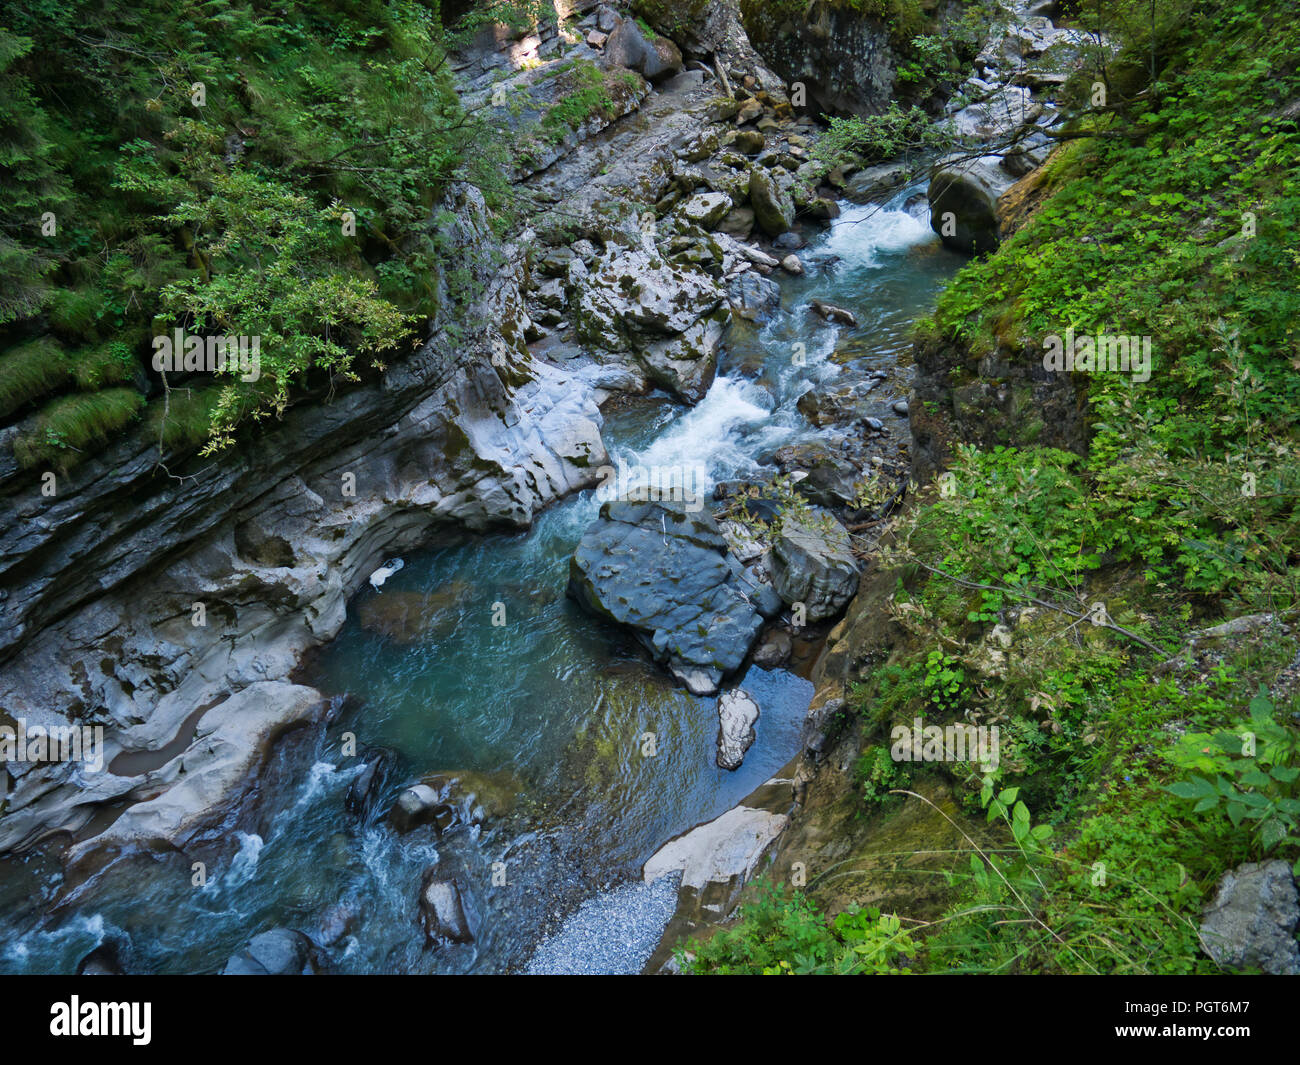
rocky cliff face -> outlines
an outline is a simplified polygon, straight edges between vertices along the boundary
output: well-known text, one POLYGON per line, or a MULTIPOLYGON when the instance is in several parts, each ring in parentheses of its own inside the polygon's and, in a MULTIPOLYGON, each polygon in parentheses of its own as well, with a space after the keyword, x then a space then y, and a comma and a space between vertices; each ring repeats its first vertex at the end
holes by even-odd
POLYGON ((877 19, 822 0, 796 11, 750 0, 740 5, 744 27, 757 50, 787 84, 804 83, 810 103, 829 113, 874 114, 884 109, 893 97, 897 63, 887 27, 877 19))
POLYGON ((962 342, 931 336, 920 339, 914 349, 915 373, 909 406, 912 437, 912 477, 922 485, 948 466, 956 444, 964 443, 986 449, 999 445, 1052 447, 1084 454, 1087 449, 1087 391, 1068 376, 1043 369, 1041 351, 1029 344, 995 343, 989 350, 975 349, 962 342))
MULTIPOLYGON (((9 500, 0 532, 4 667, 0 703, 7 717, 48 728, 73 723, 104 726, 107 770, 89 775, 70 763, 9 763, 9 805, 0 827, 0 852, 31 843, 47 833, 81 829, 102 803, 154 792, 179 760, 160 753, 153 768, 124 775, 121 765, 148 765, 148 756, 114 763, 118 755, 166 751, 198 708, 215 708, 253 684, 286 680, 305 650, 334 636, 344 620, 346 600, 386 556, 414 545, 438 527, 526 526, 544 505, 593 481, 605 455, 592 387, 527 353, 520 258, 506 250, 503 267, 482 266, 483 294, 455 331, 444 321, 417 353, 391 367, 380 380, 291 408, 279 423, 231 453, 162 468, 151 440, 126 440, 56 480, 52 497, 11 465, 0 472, 9 500)), ((479 194, 460 188, 454 201, 467 261, 486 263, 490 234, 479 194)), ((286 684, 271 705, 296 708, 303 690, 286 684)), ((191 755, 187 773, 202 772, 201 758, 191 755)))

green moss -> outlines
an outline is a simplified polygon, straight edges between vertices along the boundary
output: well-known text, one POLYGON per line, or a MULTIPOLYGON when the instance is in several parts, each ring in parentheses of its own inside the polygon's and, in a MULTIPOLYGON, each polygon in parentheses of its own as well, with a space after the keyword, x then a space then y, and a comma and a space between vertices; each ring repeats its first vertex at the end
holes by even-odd
POLYGON ((14 440, 14 454, 24 469, 50 464, 65 469, 76 463, 92 445, 101 444, 136 418, 145 402, 140 394, 130 389, 118 388, 92 393, 67 396, 53 401, 41 412, 34 430, 14 440))
POLYGON ((540 126, 542 136, 548 141, 558 142, 571 130, 575 130, 593 117, 612 118, 616 112, 617 103, 640 86, 640 78, 634 73, 625 71, 615 72, 604 72, 588 61, 576 61, 570 69, 560 76, 562 98, 543 115, 540 126))
MULTIPOLYGON (((930 19, 919 0, 822 0, 821 6, 848 12, 879 21, 888 29, 892 41, 899 47, 906 47, 913 38, 928 28, 930 19)), ((741 0, 742 19, 751 36, 766 40, 779 31, 781 24, 786 20, 802 20, 811 5, 807 0, 741 0)))
POLYGON ((206 441, 211 425, 212 411, 216 408, 223 386, 215 386, 205 389, 180 388, 172 390, 167 400, 156 399, 149 403, 145 419, 145 431, 151 440, 158 440, 165 451, 190 450, 198 447, 206 441))
POLYGON ((10 349, 0 356, 0 418, 6 418, 30 402, 56 390, 66 382, 70 374, 69 360, 61 345, 51 337, 45 337, 10 349))
POLYGON ((113 339, 75 353, 71 358, 72 372, 78 386, 85 390, 94 390, 108 385, 126 383, 144 370, 132 349, 132 345, 123 339, 113 339))
POLYGON ((47 306, 47 313, 51 327, 57 335, 66 340, 76 342, 86 342, 94 339, 99 329, 99 320, 104 308, 104 302, 101 294, 92 289, 79 288, 75 289, 60 289, 54 293, 47 306))

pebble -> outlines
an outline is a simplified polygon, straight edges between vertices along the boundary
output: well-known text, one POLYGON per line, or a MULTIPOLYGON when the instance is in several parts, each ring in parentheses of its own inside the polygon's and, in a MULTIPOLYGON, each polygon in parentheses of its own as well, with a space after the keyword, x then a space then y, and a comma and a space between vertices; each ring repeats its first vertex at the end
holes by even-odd
POLYGON ((907 402, 901 400, 893 403, 892 408, 897 415, 904 416, 908 415, 909 407, 907 402))
POLYGON ((587 900, 565 921, 559 932, 539 945, 525 971, 531 975, 638 975, 653 952, 676 909, 680 875, 660 877, 649 884, 639 881, 630 882, 587 900))

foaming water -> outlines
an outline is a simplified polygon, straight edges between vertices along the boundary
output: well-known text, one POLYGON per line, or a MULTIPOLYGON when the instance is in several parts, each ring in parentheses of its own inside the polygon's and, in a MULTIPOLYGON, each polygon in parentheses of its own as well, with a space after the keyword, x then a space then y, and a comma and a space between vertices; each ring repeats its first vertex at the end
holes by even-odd
POLYGON ((853 205, 844 210, 824 241, 820 245, 819 250, 838 257, 848 268, 878 270, 890 265, 890 253, 899 253, 920 245, 940 243, 930 226, 928 213, 912 214, 902 206, 907 200, 918 192, 914 187, 884 204, 853 205))
POLYGON ((718 480, 752 464, 752 447, 748 444, 770 417, 775 404, 771 395, 757 384, 739 377, 719 376, 699 404, 682 414, 654 441, 642 448, 611 448, 616 458, 646 466, 698 466, 706 472, 708 488, 718 480))
MULTIPOLYGON (((782 767, 796 751, 812 686, 792 673, 751 668, 739 681, 762 706, 755 743, 735 773, 716 768, 717 708, 673 685, 628 635, 587 615, 565 598, 570 556, 601 502, 588 490, 541 514, 527 534, 460 536, 406 557, 406 566, 377 591, 365 587, 349 605, 348 621, 305 678, 328 693, 352 693, 356 701, 294 763, 282 792, 261 796, 267 808, 229 837, 228 854, 195 890, 190 861, 181 854, 120 863, 86 889, 78 911, 40 909, 57 898, 59 878, 44 867, 11 865, 0 878, 0 900, 15 899, 0 925, 0 969, 10 972, 66 972, 107 937, 128 939, 134 968, 157 972, 214 972, 255 933, 280 925, 321 937, 324 914, 346 912, 346 930, 328 946, 329 963, 343 972, 522 972, 536 943, 559 930, 555 918, 591 901, 584 913, 660 913, 620 887, 666 839, 726 811, 782 767), (485 824, 437 837, 429 827, 398 837, 382 820, 400 787, 429 773, 472 773, 495 806, 485 824), (425 873, 456 878, 476 942, 450 948, 425 942, 416 898, 425 873), (359 751, 386 749, 394 767, 369 819, 346 813, 344 799, 364 760, 345 752, 349 735, 359 751)), ((800 253, 808 274, 784 280, 781 307, 767 324, 732 328, 716 380, 701 403, 687 410, 657 399, 609 416, 603 433, 612 457, 629 465, 700 468, 704 490, 723 479, 756 473, 766 451, 815 435, 795 406, 803 391, 838 374, 843 355, 893 369, 906 349, 908 329, 960 262, 939 247, 925 220, 902 209, 911 190, 882 209, 848 207, 825 234, 800 253), (857 328, 827 322, 808 310, 814 297, 850 308, 860 320, 857 328)), ((584 967, 602 963, 582 950, 584 967)))

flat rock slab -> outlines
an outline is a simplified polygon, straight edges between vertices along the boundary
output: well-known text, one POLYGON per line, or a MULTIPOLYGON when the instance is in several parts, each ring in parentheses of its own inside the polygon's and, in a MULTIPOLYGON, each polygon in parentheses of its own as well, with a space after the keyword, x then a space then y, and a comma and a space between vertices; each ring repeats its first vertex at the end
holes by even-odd
POLYGON ((668 843, 652 856, 643 868, 643 876, 647 883, 677 871, 682 873, 681 887, 701 891, 710 883, 744 882, 752 873, 765 853, 790 822, 787 816, 739 805, 712 821, 698 827, 668 843))
POLYGON ((269 681, 251 684, 205 713, 187 750, 158 772, 157 783, 169 785, 156 796, 130 806, 106 831, 70 849, 67 860, 70 867, 100 851, 165 843, 182 848, 193 835, 218 822, 223 814, 234 808, 251 786, 278 737, 293 726, 319 720, 327 710, 322 694, 309 686, 269 681))

